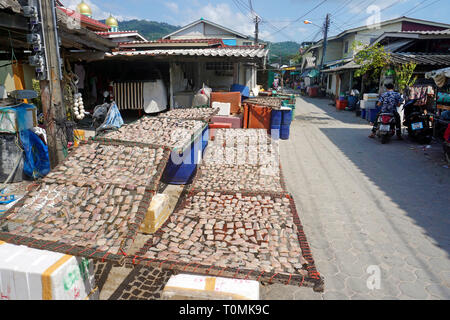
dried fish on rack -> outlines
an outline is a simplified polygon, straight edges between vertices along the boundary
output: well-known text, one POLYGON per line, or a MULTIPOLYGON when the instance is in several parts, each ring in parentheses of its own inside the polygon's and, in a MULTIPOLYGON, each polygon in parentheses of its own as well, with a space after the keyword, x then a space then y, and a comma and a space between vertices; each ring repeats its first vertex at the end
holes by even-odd
POLYGON ((168 260, 195 263, 220 267, 236 268, 278 273, 299 273, 306 276, 308 272, 303 266, 307 261, 302 257, 303 253, 297 238, 297 227, 293 219, 291 203, 289 199, 282 195, 269 195, 205 192, 198 192, 185 200, 180 209, 175 211, 161 230, 151 237, 147 244, 139 254, 150 259, 168 260))
POLYGON ((278 145, 277 141, 272 139, 268 134, 266 129, 216 129, 215 133, 215 137, 214 141, 218 144, 222 144, 225 146, 254 146, 271 144, 274 145, 278 145))
POLYGON ((1 230, 12 235, 24 236, 39 240, 59 242, 74 246, 85 247, 117 254, 121 248, 129 246, 131 238, 136 234, 138 227, 142 221, 149 203, 153 194, 143 188, 132 190, 111 184, 98 185, 97 187, 79 187, 74 185, 54 184, 43 183, 35 190, 31 191, 7 212, 0 220, 1 230))
POLYGON ((213 116, 214 116, 219 112, 219 108, 205 107, 193 107, 191 108, 177 108, 161 114, 157 117, 161 117, 178 119, 201 120, 203 121, 209 122, 213 116))
POLYGON ((148 146, 112 144, 104 144, 93 142, 94 143, 83 144, 74 150, 67 159, 48 174, 42 181, 49 183, 60 183, 75 184, 78 186, 103 184, 106 183, 120 185, 126 185, 133 190, 139 187, 148 187, 153 190, 156 190, 160 175, 166 164, 169 157, 169 152, 162 147, 157 147, 153 148, 148 146))
POLYGON ((175 119, 159 117, 151 117, 145 116, 134 122, 121 127, 119 130, 107 133, 95 139, 100 141, 104 140, 108 141, 125 142, 135 142, 160 146, 164 146, 173 149, 183 149, 189 146, 194 139, 199 136, 206 125, 203 121, 175 119))

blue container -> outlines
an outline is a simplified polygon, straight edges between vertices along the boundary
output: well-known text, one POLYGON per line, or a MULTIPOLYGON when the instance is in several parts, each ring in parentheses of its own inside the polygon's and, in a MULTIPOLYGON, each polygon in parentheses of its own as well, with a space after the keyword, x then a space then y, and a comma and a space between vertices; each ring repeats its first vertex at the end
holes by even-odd
POLYGON ((290 125, 292 121, 292 116, 293 110, 291 109, 289 110, 282 110, 282 118, 281 125, 290 125))
POLYGON ((210 125, 206 126, 202 133, 202 153, 208 144, 209 140, 209 126, 210 125))
POLYGON ((250 92, 249 87, 243 85, 237 84, 233 84, 230 89, 230 92, 240 92, 241 94, 241 99, 244 100, 250 96, 250 92))
POLYGON ((288 140, 289 139, 290 131, 290 125, 281 125, 280 130, 280 139, 284 140, 288 140))
POLYGON ((361 117, 362 119, 366 119, 366 112, 367 114, 366 109, 361 109, 361 117))
POLYGON ((282 112, 283 111, 279 110, 272 109, 271 114, 271 124, 272 126, 281 125, 282 121, 282 112))
POLYGON ((339 101, 343 101, 347 100, 346 97, 347 96, 339 96, 339 101))
POLYGON ((181 153, 177 151, 173 151, 167 164, 162 176, 162 181, 168 184, 180 185, 189 184, 192 180, 196 171, 199 162, 206 147, 208 140, 205 141, 207 133, 209 136, 209 129, 206 127, 202 132, 202 134, 198 136, 192 144, 181 153))
POLYGON ((271 135, 272 139, 277 140, 281 137, 280 136, 281 125, 271 125, 271 135))
POLYGON ((350 108, 354 108, 356 106, 357 102, 357 97, 355 96, 349 96, 348 99, 348 107, 350 108))

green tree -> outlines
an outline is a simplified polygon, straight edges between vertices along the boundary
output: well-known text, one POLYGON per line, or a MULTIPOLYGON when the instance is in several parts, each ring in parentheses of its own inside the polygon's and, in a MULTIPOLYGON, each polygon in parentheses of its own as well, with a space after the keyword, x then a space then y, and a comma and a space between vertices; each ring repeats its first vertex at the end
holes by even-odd
POLYGON ((395 78, 399 91, 402 92, 406 89, 411 86, 416 82, 417 78, 417 76, 413 76, 414 71, 417 65, 413 62, 409 62, 409 63, 397 65, 395 67, 395 78))
POLYGON ((355 41, 352 45, 353 51, 357 52, 354 58, 355 63, 359 64, 361 68, 355 71, 355 76, 358 77, 363 76, 367 76, 375 80, 379 79, 381 72, 389 63, 390 59, 390 55, 385 51, 383 46, 378 43, 372 46, 368 45, 365 45, 360 42, 355 41))

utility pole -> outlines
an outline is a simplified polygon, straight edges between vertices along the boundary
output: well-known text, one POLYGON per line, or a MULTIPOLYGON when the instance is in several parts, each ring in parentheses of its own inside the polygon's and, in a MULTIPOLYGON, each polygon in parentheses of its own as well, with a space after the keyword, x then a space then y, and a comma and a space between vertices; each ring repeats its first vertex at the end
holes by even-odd
POLYGON ((327 13, 326 18, 324 25, 324 39, 323 48, 323 52, 320 65, 320 71, 323 67, 324 61, 326 53, 327 45, 328 32, 330 23, 330 14, 328 14, 327 13))
POLYGON ((51 168, 53 168, 65 158, 63 151, 64 147, 66 132, 65 124, 66 116, 61 83, 62 78, 61 69, 61 61, 59 49, 59 40, 57 32, 56 12, 54 0, 41 0, 36 3, 40 5, 40 13, 42 32, 44 40, 44 54, 46 61, 47 72, 40 80, 41 98, 44 117, 44 123, 47 135, 48 146, 51 168))
POLYGON ((258 44, 258 40, 259 26, 259 22, 261 21, 259 17, 256 15, 254 19, 255 27, 255 44, 258 44))
POLYGON ((253 21, 255 24, 255 33, 254 31, 255 37, 255 45, 259 44, 258 43, 259 29, 259 24, 261 21, 260 17, 253 11, 252 2, 253 1, 249 0, 249 5, 251 12, 251 13, 255 15, 255 19, 254 17, 253 21))

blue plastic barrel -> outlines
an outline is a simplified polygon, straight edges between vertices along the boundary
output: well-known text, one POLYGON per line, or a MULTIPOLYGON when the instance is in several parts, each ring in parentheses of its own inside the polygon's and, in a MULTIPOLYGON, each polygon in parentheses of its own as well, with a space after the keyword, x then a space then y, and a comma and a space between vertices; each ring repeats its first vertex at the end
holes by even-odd
POLYGON ((209 136, 209 129, 206 127, 193 143, 181 153, 177 151, 173 151, 167 164, 162 176, 162 181, 168 184, 178 185, 189 184, 192 180, 196 171, 199 162, 206 147, 205 138, 207 133, 209 136))
POLYGON ((357 97, 355 96, 348 96, 348 107, 350 108, 354 108, 356 105, 357 101, 357 97))
POLYGON ((290 125, 281 125, 280 128, 280 139, 284 140, 288 140, 289 139, 290 131, 290 125))
POLYGON ((291 109, 289 110, 282 110, 282 118, 281 125, 290 125, 292 121, 292 116, 293 110, 291 109))
POLYGON ((271 125, 275 125, 273 126, 279 125, 277 126, 281 125, 282 121, 282 112, 283 111, 279 110, 272 109, 271 114, 271 125))
POLYGON ((210 133, 209 132, 209 126, 206 126, 202 133, 202 153, 206 147, 207 146, 209 141, 209 137, 210 133))
POLYGON ((271 135, 272 139, 277 140, 281 137, 280 136, 281 125, 271 125, 271 135))
POLYGON ((369 112, 368 121, 373 123, 374 121, 375 123, 376 115, 378 114, 378 110, 376 108, 372 108, 368 110, 369 112))
POLYGON ((366 119, 366 109, 361 109, 361 117, 362 119, 366 119))

